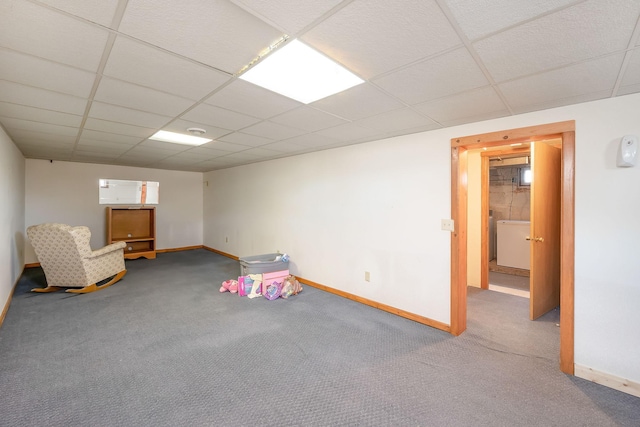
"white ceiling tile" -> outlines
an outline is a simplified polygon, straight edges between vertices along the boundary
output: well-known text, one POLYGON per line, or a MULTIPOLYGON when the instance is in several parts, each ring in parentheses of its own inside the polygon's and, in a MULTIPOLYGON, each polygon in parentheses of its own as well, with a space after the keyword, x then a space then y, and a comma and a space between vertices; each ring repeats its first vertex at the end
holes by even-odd
POLYGON ((456 118, 449 120, 443 120, 441 123, 443 127, 449 127, 461 125, 463 124, 479 122, 494 119, 509 116, 512 114, 507 110, 501 110, 503 111, 481 113, 477 115, 460 118, 456 118))
POLYGON ((79 151, 74 151, 72 159, 77 162, 94 163, 103 163, 107 164, 111 163, 119 157, 117 155, 110 153, 102 153, 79 151))
POLYGON ((410 104, 415 104, 487 85, 488 81, 470 54, 464 49, 458 49, 443 55, 424 61, 374 80, 373 82, 391 94, 410 104))
POLYGON ((190 165, 195 163, 199 163, 199 161, 191 159, 183 158, 177 156, 179 155, 174 155, 161 160, 155 164, 159 167, 171 167, 169 168, 177 167, 181 167, 186 165, 190 165))
POLYGON ((60 144, 72 146, 75 144, 76 136, 68 135, 44 133, 21 129, 7 129, 13 141, 19 144, 25 144, 25 143, 42 146, 46 146, 52 144, 60 144))
POLYGON ((274 140, 285 139, 306 133, 304 131, 285 126, 275 123, 267 121, 264 121, 243 129, 243 133, 247 133, 274 140))
POLYGON ((105 75, 193 100, 200 100, 214 90, 230 80, 231 76, 207 66, 177 56, 162 50, 119 35, 115 42, 104 70, 105 75))
POLYGON ((310 107, 303 106, 277 116, 270 119, 270 121, 284 125, 304 130, 310 132, 314 132, 326 128, 335 126, 346 123, 347 121, 338 117, 310 107))
POLYGON ((176 153, 173 151, 163 150, 156 147, 144 146, 139 145, 139 146, 134 147, 126 153, 128 158, 137 159, 148 159, 149 161, 158 160, 168 157, 176 153))
POLYGON ((92 130, 84 128, 80 138, 80 142, 84 142, 93 141, 97 144, 104 142, 107 143, 114 143, 126 145, 130 147, 137 144, 141 142, 144 138, 133 136, 110 133, 92 130))
POLYGON ((11 81, 30 86, 43 88, 80 97, 89 98, 95 78, 95 74, 64 65, 5 49, 0 48, 0 79, 11 81))
POLYGON ((89 117, 109 121, 156 129, 160 128, 171 119, 168 117, 141 111, 94 101, 91 106, 89 113, 89 117))
POLYGON ((71 136, 74 137, 78 134, 78 128, 76 127, 63 126, 41 122, 19 119, 4 117, 2 120, 3 125, 10 129, 21 130, 57 135, 71 136))
POLYGON ((300 151, 304 149, 305 147, 298 145, 287 140, 279 141, 264 146, 262 147, 275 151, 287 153, 291 153, 300 151))
POLYGON ((102 77, 98 88, 94 100, 138 110, 166 116, 176 116, 183 112, 188 108, 193 105, 193 101, 151 89, 106 77, 102 77))
POLYGON ((401 5, 384 0, 354 1, 301 37, 303 41, 309 44, 363 77, 369 78, 459 45, 461 41, 435 0, 404 0, 401 5))
POLYGON ((353 123, 346 123, 348 124, 341 125, 316 132, 316 134, 322 135, 334 138, 340 141, 357 140, 363 138, 371 137, 379 133, 377 131, 359 126, 353 123))
POLYGON ((640 44, 634 29, 640 12, 639 0, 474 0, 409 0, 395 3, 388 0, 209 0, 126 0, 0 0, 0 123, 26 157, 193 171, 213 170, 429 130, 640 91, 640 59, 632 46, 640 44), (371 80, 363 84, 306 106, 238 79, 233 75, 284 33, 301 39, 371 80), (183 133, 190 127, 200 127, 216 140, 199 147, 177 146, 146 140, 159 128, 183 133), (468 55, 448 19, 472 39, 473 55, 468 55), (89 98, 103 52, 106 60, 95 100, 89 98), (120 28, 107 29, 120 12, 125 13, 120 28))
POLYGON ((394 110, 390 112, 386 112, 381 114, 356 121, 355 123, 361 126, 370 128, 382 132, 391 132, 406 129, 411 129, 424 126, 429 127, 437 127, 436 123, 432 120, 423 116, 409 108, 403 108, 405 109, 394 110))
POLYGON ((26 120, 30 120, 58 125, 79 127, 83 116, 70 114, 49 110, 15 104, 0 102, 0 117, 7 117, 26 120))
POLYGON ((225 0, 211 0, 204 2, 200 0, 185 0, 178 2, 167 0, 158 1, 142 0, 129 0, 127 8, 119 29, 124 33, 170 51, 212 66, 232 74, 238 71, 252 60, 262 51, 281 37, 281 33, 239 7, 225 0))
POLYGON ((186 120, 205 124, 223 129, 238 130, 251 125, 260 121, 260 119, 206 104, 200 104, 180 117, 186 120))
POLYGON ((146 140, 136 147, 145 147, 168 152, 171 152, 172 154, 188 150, 192 146, 182 144, 178 144, 161 141, 153 140, 146 140))
POLYGON ((5 1, 0 4, 0 46, 28 53, 32 55, 91 71, 97 71, 98 67, 109 33, 103 28, 72 18, 38 5, 24 1, 5 1))
POLYGON ((139 141, 148 137, 155 133, 155 128, 147 128, 99 119, 88 117, 83 128, 95 131, 104 132, 108 134, 118 134, 133 137, 139 141))
POLYGON ((247 146, 255 147, 264 145, 273 142, 273 139, 271 139, 255 135, 239 132, 234 132, 217 139, 220 141, 247 146))
POLYGON ((287 139, 283 142, 291 143, 304 148, 315 147, 319 147, 338 143, 339 140, 325 135, 321 135, 317 133, 302 135, 295 137, 287 139))
POLYGON ((206 160, 225 155, 230 152, 206 147, 200 146, 199 147, 195 147, 184 153, 184 154, 188 154, 187 153, 199 156, 201 160, 206 160))
POLYGON ((217 92, 204 102, 208 104, 239 112, 260 118, 265 119, 295 108, 303 104, 296 101, 249 83, 242 80, 235 80, 234 82, 217 92))
POLYGON ((203 123, 192 122, 186 120, 178 119, 163 127, 163 130, 179 133, 187 134, 187 128, 198 128, 203 129, 207 132, 201 136, 212 139, 215 139, 228 134, 232 132, 232 131, 228 129, 224 129, 213 126, 207 125, 203 123))
POLYGON ((461 28, 467 37, 471 40, 530 19, 552 10, 574 3, 577 0, 538 0, 534 1, 528 0, 443 0, 450 10, 461 28))
POLYGON ((21 147, 25 147, 38 148, 44 151, 47 150, 55 150, 72 151, 75 145, 75 140, 73 141, 66 139, 62 136, 58 136, 54 138, 49 138, 37 139, 37 136, 30 136, 27 142, 18 142, 21 140, 19 138, 16 142, 16 144, 21 147))
POLYGON ((152 162, 148 159, 143 157, 142 158, 136 157, 136 158, 125 156, 117 159, 117 164, 122 166, 143 167, 147 167, 152 162))
POLYGON ((29 157, 34 158, 48 159, 65 160, 71 159, 73 151, 73 146, 63 147, 45 147, 30 145, 20 145, 19 147, 23 154, 29 157))
POLYGON ((500 82, 562 66, 626 49, 635 26, 640 8, 639 0, 618 0, 613 8, 609 2, 597 1, 587 1, 553 14, 538 19, 474 43, 474 47, 496 82, 500 82))
POLYGON ((76 149, 89 152, 99 152, 118 153, 122 154, 131 149, 133 146, 128 144, 124 144, 116 142, 111 142, 105 141, 93 140, 85 138, 81 138, 78 144, 76 149))
POLYGON ((631 85, 621 86, 619 89, 617 93, 618 96, 626 95, 640 92, 640 84, 633 84, 635 85, 631 85))
POLYGON ((514 114, 520 114, 533 111, 537 111, 559 107, 574 104, 578 104, 592 101, 605 98, 610 97, 611 92, 609 89, 604 91, 594 92, 563 98, 553 99, 536 104, 527 104, 513 108, 514 114))
POLYGON ((1 100, 5 102, 66 113, 79 115, 83 115, 88 101, 85 99, 46 90, 23 85, 16 83, 0 80, 0 88, 1 100))
POLYGON ((234 3, 258 16, 275 27, 283 30, 290 35, 294 35, 307 26, 320 16, 329 11, 338 4, 343 0, 325 0, 321 1, 313 0, 280 0, 276 2, 272 1, 256 0, 230 0, 234 3))
POLYGON ((214 140, 214 141, 202 145, 200 148, 209 148, 227 152, 227 153, 232 152, 242 151, 250 148, 250 146, 243 145, 225 142, 223 141, 214 140))
POLYGON ((98 159, 99 158, 109 158, 114 159, 125 153, 128 150, 116 150, 112 148, 108 147, 102 147, 83 145, 79 145, 75 147, 74 153, 74 157, 90 157, 98 159))
POLYGON ((533 105, 601 91, 612 91, 624 54, 618 54, 591 61, 508 82, 498 85, 510 106, 520 108, 529 105, 533 105), (582 76, 578 80, 576 76, 582 76))
POLYGON ((214 159, 210 160, 209 160, 199 163, 199 165, 201 165, 206 168, 209 167, 213 169, 221 166, 228 167, 229 165, 237 163, 236 161, 230 158, 222 157, 214 159))
POLYGON ((258 158, 271 158, 275 157, 283 155, 282 154, 282 152, 277 150, 270 149, 269 147, 258 147, 242 152, 249 154, 258 156, 258 158))
POLYGON ((403 107, 402 103, 369 84, 365 83, 351 88, 345 91, 320 100, 310 104, 315 108, 338 116, 350 120, 355 120, 403 107))
POLYGON ((106 27, 110 26, 115 12, 119 2, 118 0, 37 0, 41 3, 47 4, 53 7, 90 21, 94 22, 106 27))
POLYGON ((220 158, 223 159, 227 159, 243 161, 247 161, 256 160, 260 158, 260 155, 253 153, 249 152, 252 150, 247 150, 245 151, 232 153, 227 155, 223 157, 220 158))
POLYGON ((631 56, 621 82, 621 87, 640 84, 640 48, 636 48, 635 50, 629 53, 631 56))
POLYGON ((228 152, 218 150, 206 149, 201 149, 197 151, 191 149, 175 154, 170 158, 173 159, 187 160, 190 162, 198 162, 208 160, 228 154, 228 152))
POLYGON ((508 110, 494 89, 490 86, 486 86, 475 90, 454 95, 415 105, 414 108, 419 111, 424 113, 439 123, 449 122, 469 117, 481 116, 486 113, 494 114, 492 113, 508 114, 508 110))

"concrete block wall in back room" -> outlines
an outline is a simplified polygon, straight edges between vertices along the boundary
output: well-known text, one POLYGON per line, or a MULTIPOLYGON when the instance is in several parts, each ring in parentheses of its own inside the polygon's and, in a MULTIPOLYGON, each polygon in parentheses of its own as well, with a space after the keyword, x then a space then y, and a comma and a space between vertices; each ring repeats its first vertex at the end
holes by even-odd
POLYGON ((519 167, 502 167, 498 168, 490 169, 490 186, 489 204, 495 221, 504 220, 530 220, 530 186, 518 186, 519 167))

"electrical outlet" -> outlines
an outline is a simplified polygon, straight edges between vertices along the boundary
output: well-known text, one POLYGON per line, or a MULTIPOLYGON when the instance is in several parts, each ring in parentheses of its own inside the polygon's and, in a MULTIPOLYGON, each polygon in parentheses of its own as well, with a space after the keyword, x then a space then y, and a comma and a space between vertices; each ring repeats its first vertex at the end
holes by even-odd
POLYGON ((228 243, 229 240, 228 237, 225 237, 225 243, 228 243))
POLYGON ((368 282, 370 282, 370 272, 366 271, 364 273, 364 280, 368 282))
POLYGON ((452 219, 442 219, 441 222, 441 230, 454 232, 454 220, 452 219))

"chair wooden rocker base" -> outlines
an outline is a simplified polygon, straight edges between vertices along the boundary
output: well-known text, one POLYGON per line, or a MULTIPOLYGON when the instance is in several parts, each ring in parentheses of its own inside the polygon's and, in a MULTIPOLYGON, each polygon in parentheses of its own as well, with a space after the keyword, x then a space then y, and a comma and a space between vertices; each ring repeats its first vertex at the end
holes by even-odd
MULTIPOLYGON (((80 288, 67 288, 65 292, 71 293, 75 293, 80 294, 89 293, 101 290, 117 282, 123 278, 127 272, 127 270, 122 270, 114 276, 107 282, 101 285, 97 285, 96 283, 80 288)), ((65 288, 57 286, 48 286, 44 288, 35 288, 31 290, 32 292, 45 293, 53 292, 58 291, 65 288)))
POLYGON ((122 279, 126 273, 124 254, 125 241, 119 241, 93 251, 90 246, 91 232, 87 226, 79 226, 73 227, 65 224, 53 223, 45 223, 28 227, 27 233, 44 273, 47 287, 31 289, 33 292, 44 293, 53 292, 64 289, 70 293, 88 293, 97 291, 108 287, 122 279))

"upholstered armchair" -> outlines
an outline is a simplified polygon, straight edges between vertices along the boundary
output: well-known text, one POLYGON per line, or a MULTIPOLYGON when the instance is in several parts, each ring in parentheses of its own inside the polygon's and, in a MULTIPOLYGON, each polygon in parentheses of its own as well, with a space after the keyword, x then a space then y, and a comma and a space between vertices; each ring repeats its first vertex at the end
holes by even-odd
POLYGON ((72 227, 64 224, 50 223, 45 223, 28 227, 27 234, 45 275, 48 287, 42 288, 33 288, 33 292, 52 292, 68 287, 67 292, 78 293, 86 293, 99 290, 118 282, 126 273, 123 249, 126 245, 125 241, 114 243, 95 251, 91 250, 90 243, 91 232, 87 226, 72 227), (111 278, 108 282, 98 285, 102 281, 111 278))

